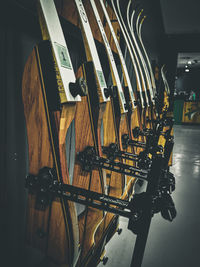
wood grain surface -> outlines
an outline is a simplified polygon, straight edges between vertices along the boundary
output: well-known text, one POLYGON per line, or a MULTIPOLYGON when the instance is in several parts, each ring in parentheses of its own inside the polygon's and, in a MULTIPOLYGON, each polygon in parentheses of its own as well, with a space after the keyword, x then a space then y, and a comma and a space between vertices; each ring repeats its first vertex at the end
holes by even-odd
MULTIPOLYGON (((44 167, 52 168, 56 165, 55 161, 59 159, 59 155, 55 155, 55 148, 52 143, 53 141, 51 136, 49 114, 54 120, 57 131, 54 135, 56 135, 59 143, 60 115, 62 119, 63 114, 58 111, 48 114, 48 108, 46 105, 44 86, 42 74, 39 65, 39 60, 36 47, 28 59, 24 70, 22 86, 22 92, 26 122, 28 140, 29 156, 29 173, 37 175, 40 169, 44 167)), ((77 225, 73 215, 74 209, 73 205, 64 205, 63 200, 61 199, 54 199, 44 211, 36 209, 36 195, 29 193, 27 211, 27 221, 26 240, 29 245, 38 249, 46 254, 54 261, 60 264, 70 265, 73 260, 74 248, 77 244, 75 244, 77 227, 70 228, 70 225, 77 225), (71 220, 70 224, 67 223, 71 220)), ((62 157, 62 149, 61 151, 61 164, 57 162, 57 165, 65 164, 65 157, 62 157)), ((64 140, 62 130, 60 136, 60 141, 64 140)), ((64 125, 68 127, 71 119, 69 116, 69 121, 64 125)), ((69 111, 73 113, 70 106, 69 111)), ((66 112, 65 107, 63 112, 66 112)))
MULTIPOLYGON (((40 169, 45 166, 52 168, 53 166, 53 158, 51 149, 51 145, 49 140, 49 136, 43 99, 40 82, 36 58, 35 51, 33 51, 26 64, 24 71, 22 85, 22 92, 26 122, 28 140, 29 158, 29 173, 37 175, 40 169)), ((43 233, 47 233, 48 222, 49 214, 49 208, 45 211, 40 211, 35 209, 35 205, 36 195, 29 194, 28 198, 27 217, 27 234, 26 236, 28 244, 38 248, 45 252, 47 247, 47 234, 42 240, 37 233, 38 229, 42 229, 43 233)))
MULTIPOLYGON (((79 217, 79 230, 81 247, 82 249, 80 262, 84 261, 84 258, 88 256, 88 254, 95 244, 94 236, 97 229, 103 218, 103 212, 92 208, 88 208, 79 217)), ((88 105, 88 101, 87 97, 82 97, 82 101, 77 104, 77 108, 75 118, 76 142, 75 148, 76 154, 84 150, 88 146, 94 147, 94 136, 92 132, 91 122, 89 112, 88 105)), ((95 170, 90 173, 83 171, 81 167, 77 161, 76 162, 74 168, 73 186, 75 186, 102 193, 102 189, 101 184, 99 171, 95 170)))

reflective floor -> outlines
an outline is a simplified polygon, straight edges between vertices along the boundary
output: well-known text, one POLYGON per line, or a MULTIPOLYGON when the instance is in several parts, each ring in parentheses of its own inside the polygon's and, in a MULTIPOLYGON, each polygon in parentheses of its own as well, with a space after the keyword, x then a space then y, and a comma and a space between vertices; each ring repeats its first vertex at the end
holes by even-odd
MULTIPOLYGON (((200 180, 200 126, 175 126, 175 143, 173 159, 173 166, 171 170, 174 174, 176 178, 176 190, 173 196, 177 211, 177 218, 171 223, 162 219, 160 215, 155 215, 152 222, 142 267, 196 267, 200 266, 200 180)), ((116 234, 107 246, 106 249, 106 255, 109 258, 106 266, 111 267, 129 267, 130 265, 135 239, 134 235, 127 228, 127 220, 122 218, 120 221, 120 225, 123 230, 120 236, 116 234)), ((103 266, 101 262, 98 267, 103 266)))

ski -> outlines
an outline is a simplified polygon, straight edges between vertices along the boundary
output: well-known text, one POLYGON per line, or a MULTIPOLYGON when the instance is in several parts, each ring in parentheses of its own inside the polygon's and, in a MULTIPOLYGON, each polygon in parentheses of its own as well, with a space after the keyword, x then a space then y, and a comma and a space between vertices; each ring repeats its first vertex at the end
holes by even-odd
MULTIPOLYGON (((124 86, 125 86, 124 90, 128 89, 129 98, 128 96, 127 99, 127 103, 131 102, 130 103, 129 110, 129 119, 130 135, 132 139, 134 139, 133 135, 133 131, 132 131, 134 127, 139 127, 142 131, 142 123, 140 115, 140 104, 135 100, 134 91, 131 83, 130 78, 122 52, 118 41, 114 30, 107 11, 103 1, 101 0, 100 1, 100 3, 107 22, 113 39, 119 56, 123 74, 124 80, 124 86)), ((135 148, 135 151, 139 152, 139 150, 135 148)), ((142 100, 143 102, 143 98, 141 98, 142 100)), ((143 139, 140 140, 143 141, 143 139)))
POLYGON ((140 79, 144 76, 141 77, 141 68, 139 68, 138 63, 138 59, 135 52, 136 52, 134 48, 133 50, 132 47, 128 37, 126 28, 123 27, 126 26, 122 23, 121 18, 118 14, 114 3, 113 0, 111 0, 111 3, 116 16, 122 33, 128 50, 131 60, 134 70, 136 77, 137 85, 137 89, 139 93, 142 111, 141 116, 142 123, 143 127, 145 127, 146 113, 146 107, 147 101, 146 103, 147 97, 144 91, 143 91, 144 87, 143 88, 144 82, 144 80, 140 79), (143 93, 144 92, 144 95, 143 93))
MULTIPOLYGON (((65 183, 70 183, 70 174, 66 165, 67 159, 66 160, 65 141, 67 132, 75 116, 76 108, 76 103, 81 103, 81 96, 86 95, 86 89, 85 82, 81 79, 77 80, 73 68, 72 63, 53 0, 40 0, 38 3, 38 15, 42 33, 43 41, 34 48, 26 63, 23 75, 22 92, 26 122, 29 152, 29 173, 36 174, 44 167, 54 168, 58 182, 65 183)), ((27 242, 31 247, 36 248, 46 256, 48 260, 53 261, 59 264, 75 265, 79 257, 80 250, 79 247, 79 233, 77 213, 74 203, 67 202, 62 198, 50 199, 41 192, 35 195, 30 191, 28 195, 27 224, 26 238, 27 242)), ((42 177, 46 175, 46 169, 43 170, 42 177)))
MULTIPOLYGON (((110 100, 110 90, 106 83, 93 36, 88 18, 87 13, 81 0, 75 0, 75 2, 81 24, 81 30, 86 53, 87 60, 89 61, 84 71, 88 87, 88 103, 90 111, 91 122, 93 130, 93 134, 96 145, 95 149, 98 156, 103 156, 102 149, 102 145, 108 145, 112 142, 116 143, 118 139, 115 122, 114 122, 113 111, 110 100)), ((112 236, 118 228, 118 219, 111 214, 104 213, 103 217, 101 212, 97 210, 87 209, 87 216, 85 220, 82 247, 82 252, 79 265, 84 266, 88 264, 92 266, 96 265, 103 252, 107 236, 112 236), (97 229, 101 229, 98 233, 100 240, 96 243, 94 242, 97 229), (94 214, 98 215, 98 219, 95 219, 94 214)), ((105 171, 100 168, 98 168, 102 185, 99 192, 104 192, 109 195, 121 197, 124 190, 124 174, 115 174, 108 170, 105 171)), ((125 101, 122 90, 119 95, 120 103, 119 108, 121 112, 125 113, 126 111, 125 101)), ((96 180, 91 180, 91 190, 96 187, 96 180)))
POLYGON ((132 37, 132 39, 135 45, 136 49, 138 53, 139 58, 140 56, 141 61, 144 71, 146 79, 147 87, 150 93, 150 99, 149 99, 153 105, 155 105, 153 92, 150 75, 146 65, 146 63, 144 59, 143 55, 141 51, 138 43, 136 39, 136 37, 134 33, 134 27, 133 23, 134 19, 134 16, 136 12, 133 8, 132 14, 130 14, 130 10, 131 2, 130 0, 127 7, 127 21, 128 27, 132 37))
POLYGON ((153 89, 154 97, 156 94, 156 86, 155 79, 151 64, 149 58, 149 57, 145 48, 142 37, 142 28, 144 21, 146 17, 144 16, 141 20, 141 22, 140 20, 140 16, 141 18, 142 11, 141 11, 138 16, 137 19, 136 24, 136 28, 137 34, 139 38, 141 45, 142 48, 148 65, 150 73, 151 79, 151 81, 153 89), (138 22, 140 21, 140 23, 138 22))

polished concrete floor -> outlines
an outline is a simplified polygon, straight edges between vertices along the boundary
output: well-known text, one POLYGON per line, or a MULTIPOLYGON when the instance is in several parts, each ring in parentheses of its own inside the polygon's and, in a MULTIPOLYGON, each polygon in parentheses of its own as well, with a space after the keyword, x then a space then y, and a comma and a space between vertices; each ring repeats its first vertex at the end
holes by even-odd
MULTIPOLYGON (((200 266, 200 181, 200 127, 196 126, 175 126, 175 143, 173 159, 173 166, 171 170, 174 174, 176 178, 176 190, 173 194, 173 198, 177 209, 177 218, 171 223, 162 219, 160 215, 155 215, 152 221, 144 258, 142 267, 196 267, 200 266)), ((127 220, 121 218, 120 223, 123 230, 120 236, 116 234, 106 247, 106 255, 109 258, 106 267, 129 267, 130 265, 135 239, 135 236, 127 228, 127 220)), ((100 262, 99 267, 104 266, 100 262)))

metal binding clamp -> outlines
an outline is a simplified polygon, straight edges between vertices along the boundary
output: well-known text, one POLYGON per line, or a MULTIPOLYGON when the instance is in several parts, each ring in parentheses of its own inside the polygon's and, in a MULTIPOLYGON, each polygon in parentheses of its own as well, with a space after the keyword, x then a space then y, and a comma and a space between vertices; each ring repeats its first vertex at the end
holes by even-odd
POLYGON ((78 95, 82 96, 86 96, 88 91, 86 81, 84 80, 85 79, 81 77, 77 79, 75 83, 71 83, 73 82, 69 83, 70 94, 71 93, 73 97, 76 97, 78 95))

